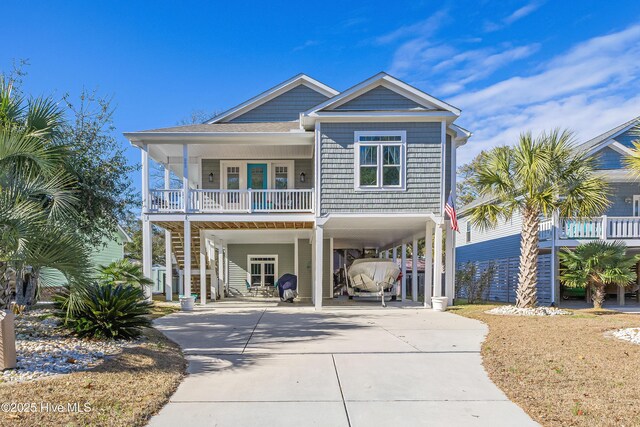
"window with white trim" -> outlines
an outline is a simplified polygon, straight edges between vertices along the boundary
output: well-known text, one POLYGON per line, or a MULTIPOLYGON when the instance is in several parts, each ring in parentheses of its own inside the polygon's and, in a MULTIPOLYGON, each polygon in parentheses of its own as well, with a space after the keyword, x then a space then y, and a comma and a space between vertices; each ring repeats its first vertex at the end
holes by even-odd
POLYGON ((248 275, 247 279, 251 286, 260 286, 273 287, 277 279, 278 269, 278 255, 248 255, 247 258, 248 264, 247 275, 248 275))
POLYGON ((288 189, 288 166, 275 166, 275 189, 288 189))
POLYGON ((406 131, 375 131, 373 132, 355 132, 354 152, 355 190, 403 190, 405 186, 406 162, 406 131))

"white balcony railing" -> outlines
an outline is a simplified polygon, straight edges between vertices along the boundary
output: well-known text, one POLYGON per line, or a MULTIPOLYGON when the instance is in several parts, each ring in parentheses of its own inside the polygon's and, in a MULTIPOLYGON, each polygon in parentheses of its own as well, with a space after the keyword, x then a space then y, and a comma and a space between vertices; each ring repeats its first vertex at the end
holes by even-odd
MULTIPOLYGON (((611 240, 640 239, 640 217, 617 217, 601 216, 603 217, 583 218, 560 218, 558 223, 557 240, 589 240, 594 239, 611 240)), ((545 219, 540 222, 539 233, 539 237, 540 241, 552 240, 553 234, 553 221, 550 219, 545 219)))
MULTIPOLYGON (((314 189, 286 189, 278 190, 274 189, 260 190, 217 190, 193 189, 189 191, 188 212, 203 213, 267 213, 278 212, 283 213, 314 212, 314 189)), ((155 212, 185 212, 184 190, 150 190, 149 199, 149 210, 155 212)))

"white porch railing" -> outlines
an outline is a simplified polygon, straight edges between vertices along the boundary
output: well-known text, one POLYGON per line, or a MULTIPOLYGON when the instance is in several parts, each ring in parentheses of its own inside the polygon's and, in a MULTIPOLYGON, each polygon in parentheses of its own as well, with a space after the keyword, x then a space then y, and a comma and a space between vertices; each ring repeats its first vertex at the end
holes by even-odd
MULTIPOLYGON (((581 218, 560 218, 558 226, 557 237, 558 240, 589 240, 594 239, 611 240, 640 239, 640 217, 617 217, 601 216, 603 217, 581 218)), ((553 239, 553 229, 554 225, 552 219, 545 219, 540 222, 539 233, 539 238, 541 242, 553 239)))
POLYGON ((179 212, 184 210, 184 191, 181 189, 172 189, 168 190, 162 189, 153 189, 149 191, 148 206, 148 211, 167 212, 179 212))
MULTIPOLYGON (((278 212, 283 213, 314 212, 314 189, 286 189, 278 190, 274 189, 260 190, 221 190, 193 189, 189 190, 188 211, 198 213, 265 213, 278 212)), ((149 210, 157 212, 185 212, 184 190, 150 190, 149 205, 149 210)))

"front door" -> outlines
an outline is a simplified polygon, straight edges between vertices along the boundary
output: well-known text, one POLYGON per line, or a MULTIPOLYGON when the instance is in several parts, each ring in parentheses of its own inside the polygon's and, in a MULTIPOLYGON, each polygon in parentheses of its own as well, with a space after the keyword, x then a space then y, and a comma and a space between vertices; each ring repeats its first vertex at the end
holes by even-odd
MULTIPOLYGON (((268 181, 267 174, 267 164, 247 164, 247 188, 254 190, 266 190, 268 181)), ((259 191, 251 193, 251 205, 253 210, 263 210, 269 208, 269 201, 266 192, 259 191)))
POLYGON ((247 188, 256 190, 257 189, 267 189, 267 164, 247 164, 247 171, 248 175, 247 180, 247 188))

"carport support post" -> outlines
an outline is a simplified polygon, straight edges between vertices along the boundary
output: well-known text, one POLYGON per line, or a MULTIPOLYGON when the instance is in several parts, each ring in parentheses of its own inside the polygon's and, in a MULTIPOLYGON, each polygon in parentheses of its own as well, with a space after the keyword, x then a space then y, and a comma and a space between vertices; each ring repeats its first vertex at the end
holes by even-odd
POLYGON ((402 253, 401 254, 401 259, 402 265, 401 269, 402 273, 401 290, 401 301, 405 302, 406 298, 406 275, 407 271, 406 266, 406 251, 407 247, 406 243, 402 243, 401 248, 402 253))
POLYGON ((166 301, 172 301, 172 297, 173 291, 172 289, 173 279, 172 250, 171 233, 169 230, 165 230, 165 297, 166 301))
POLYGON ((445 228, 446 232, 445 264, 445 295, 448 299, 448 305, 453 305, 455 289, 455 232, 448 221, 445 228))
POLYGON ((429 221, 426 223, 425 236, 425 261, 424 284, 424 307, 431 307, 431 298, 433 290, 433 273, 432 275, 433 267, 433 223, 429 221))
POLYGON ((433 284, 434 289, 433 292, 433 297, 442 297, 442 277, 443 267, 442 263, 443 247, 443 232, 442 225, 444 225, 440 223, 435 225, 434 252, 433 284))
POLYGON ((184 271, 183 275, 184 285, 184 296, 190 297, 191 295, 191 231, 191 227, 190 220, 186 219, 184 222, 184 271))
POLYGON ((223 247, 222 242, 217 243, 218 253, 218 281, 219 285, 222 285, 222 289, 219 289, 220 295, 222 300, 224 297, 224 293, 225 289, 224 282, 224 270, 223 247))
MULTIPOLYGON (((395 245, 392 249, 392 259, 395 264, 397 264, 397 248, 395 245)), ((400 295, 400 291, 398 287, 396 286, 395 293, 396 297, 400 295)))
POLYGON ((412 244, 412 286, 411 290, 412 294, 412 301, 417 303, 418 297, 418 275, 417 271, 418 257, 418 242, 417 238, 414 238, 412 244))
MULTIPOLYGON (((152 277, 152 225, 147 216, 143 215, 142 239, 143 241, 142 256, 143 260, 143 273, 145 277, 151 279, 152 277)), ((152 301, 152 289, 150 285, 145 285, 143 289, 145 297, 148 301, 152 301)))
POLYGON ((199 246, 200 268, 200 295, 201 293, 200 300, 201 304, 204 305, 206 304, 206 292, 207 288, 206 271, 206 244, 204 231, 200 229, 199 234, 199 246))
POLYGON ((314 262, 315 266, 314 271, 314 284, 313 293, 314 297, 313 299, 315 310, 322 310, 323 280, 323 227, 320 225, 316 225, 314 232, 314 262))

